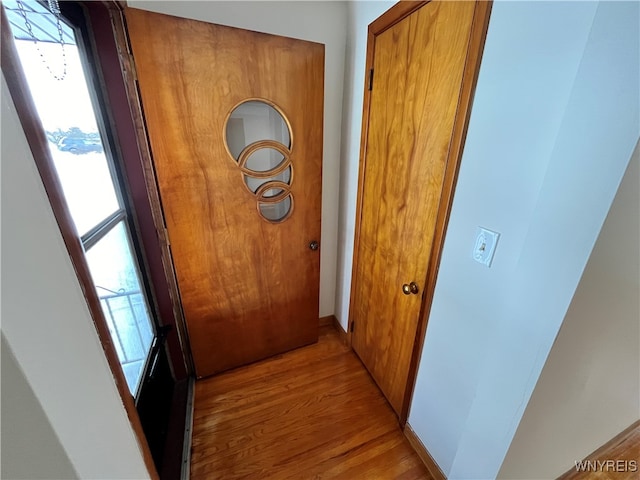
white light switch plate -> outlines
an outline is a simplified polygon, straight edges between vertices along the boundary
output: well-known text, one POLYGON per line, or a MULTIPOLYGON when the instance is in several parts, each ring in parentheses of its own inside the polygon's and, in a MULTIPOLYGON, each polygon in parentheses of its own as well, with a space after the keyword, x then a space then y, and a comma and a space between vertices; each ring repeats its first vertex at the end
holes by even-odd
POLYGON ((496 232, 480 227, 478 227, 476 234, 476 238, 473 251, 473 259, 478 262, 489 267, 491 266, 497 242, 500 234, 496 232))

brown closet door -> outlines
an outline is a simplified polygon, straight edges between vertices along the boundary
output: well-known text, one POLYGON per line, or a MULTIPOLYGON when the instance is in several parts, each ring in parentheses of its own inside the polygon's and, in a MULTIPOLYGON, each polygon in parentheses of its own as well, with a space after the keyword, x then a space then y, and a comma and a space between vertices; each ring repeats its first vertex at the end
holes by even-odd
MULTIPOLYGON (((369 55, 373 49, 373 80, 369 100, 369 118, 361 178, 359 234, 356 239, 356 246, 352 295, 351 318, 354 322, 353 347, 397 413, 402 415, 429 262, 432 251, 453 131, 459 104, 476 2, 429 2, 377 35, 370 36, 369 55)), ((477 51, 470 55, 472 73, 478 60, 477 51)))
POLYGON ((319 298, 319 251, 312 242, 320 242, 324 53, 323 45, 127 8, 126 17, 158 183, 197 375, 202 377, 317 341, 319 298))

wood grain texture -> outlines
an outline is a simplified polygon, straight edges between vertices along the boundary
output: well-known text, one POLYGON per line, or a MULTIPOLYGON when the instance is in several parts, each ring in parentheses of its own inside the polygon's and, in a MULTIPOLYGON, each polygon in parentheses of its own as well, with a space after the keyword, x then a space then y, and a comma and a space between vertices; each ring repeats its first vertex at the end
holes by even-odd
POLYGON ((586 457, 585 461, 597 461, 604 462, 611 461, 620 463, 608 464, 604 463, 600 471, 580 472, 574 467, 558 478, 558 480, 637 480, 640 476, 640 419, 608 442, 586 457))
POLYGON ((319 252, 308 249, 310 240, 320 241, 324 45, 126 8, 125 14, 134 56, 148 130, 197 376, 205 376, 316 341, 317 337, 319 298, 319 252), (291 190, 296 205, 289 219, 279 224, 267 223, 257 214, 255 197, 245 188, 242 172, 225 147, 225 120, 235 105, 256 97, 276 104, 290 123, 292 134, 292 161, 294 172, 291 190))
POLYGON ((353 286, 350 316, 355 323, 352 339, 354 348, 398 415, 402 415, 422 300, 432 248, 456 113, 476 4, 472 2, 430 2, 403 19, 389 28, 376 35, 370 34, 369 51, 373 51, 374 84, 369 99, 368 123, 364 151, 358 236, 356 240, 357 259, 354 263, 353 286), (401 285, 413 281, 419 285, 420 295, 403 295, 401 285))
POLYGON ((12 32, 3 7, 0 7, 1 15, 1 68, 41 179, 54 215, 86 301, 108 364, 148 472, 151 479, 155 480, 159 478, 140 420, 133 397, 130 392, 98 297, 85 256, 84 250, 65 200, 62 187, 54 166, 54 162, 49 149, 47 139, 29 89, 12 36, 12 32))
POLYGON ((369 32, 375 36, 383 32, 397 23, 403 20, 408 16, 429 2, 431 0, 419 1, 403 0, 398 2, 369 25, 369 32))
POLYGON ((403 429, 405 436, 413 448, 416 453, 420 458, 434 480, 447 480, 445 475, 442 471, 425 446, 408 423, 406 423, 403 429))
POLYGON ((432 249, 427 268, 427 274, 421 311, 419 316, 418 331, 415 339, 405 394, 404 402, 400 416, 401 423, 406 422, 414 390, 418 367, 422 354, 427 325, 433 299, 440 261, 450 214, 460 165, 467 133, 478 76, 487 33, 492 6, 492 2, 483 0, 476 3, 462 82, 455 121, 445 169, 442 191, 436 219, 432 249))
MULTIPOLYGON (((124 88, 124 96, 128 104, 127 114, 131 116, 129 120, 117 119, 117 124, 121 130, 126 122, 128 129, 126 136, 134 135, 135 139, 129 140, 137 146, 138 163, 137 168, 142 171, 142 179, 137 182, 136 194, 140 197, 137 201, 148 205, 143 217, 145 235, 150 236, 153 228, 153 241, 149 238, 145 245, 149 255, 160 258, 162 269, 154 265, 154 283, 157 289, 161 289, 163 298, 158 300, 164 321, 171 319, 177 335, 170 333, 168 340, 171 350, 173 367, 176 378, 180 379, 194 374, 194 369, 187 330, 182 310, 176 277, 165 225, 149 143, 137 86, 135 67, 130 52, 123 14, 123 7, 117 2, 103 2, 109 12, 113 40, 118 56, 119 69, 115 61, 105 66, 105 70, 120 77, 118 89, 124 88), (185 364, 182 369, 177 365, 180 356, 185 364)), ((93 29, 97 23, 105 23, 104 14, 96 2, 88 2, 85 7, 91 16, 93 29)), ((115 90, 116 81, 106 81, 106 87, 115 90)))
POLYGON ((318 343, 254 364, 198 381, 196 385, 191 474, 192 480, 255 478, 292 479, 330 478, 335 479, 432 479, 400 430, 393 412, 355 355, 341 342, 333 327, 322 327, 318 343))

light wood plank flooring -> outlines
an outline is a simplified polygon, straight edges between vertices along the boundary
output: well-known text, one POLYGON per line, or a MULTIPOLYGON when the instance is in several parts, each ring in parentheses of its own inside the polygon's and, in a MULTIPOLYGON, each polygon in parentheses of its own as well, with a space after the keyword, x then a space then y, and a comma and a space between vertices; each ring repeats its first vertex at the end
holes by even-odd
POLYGON ((191 479, 326 479, 330 478, 359 479, 432 479, 402 433, 392 410, 354 353, 342 343, 334 327, 321 327, 319 343, 196 382, 191 474, 191 479))

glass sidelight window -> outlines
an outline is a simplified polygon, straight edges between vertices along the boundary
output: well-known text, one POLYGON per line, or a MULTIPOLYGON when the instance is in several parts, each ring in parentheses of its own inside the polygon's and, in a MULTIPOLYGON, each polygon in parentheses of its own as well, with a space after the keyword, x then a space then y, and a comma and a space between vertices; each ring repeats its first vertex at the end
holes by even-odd
POLYGON ((82 50, 75 31, 62 17, 55 2, 43 3, 32 1, 4 0, 3 4, 12 28, 15 43, 40 120, 47 137, 49 150, 61 185, 67 206, 84 249, 87 262, 116 351, 131 394, 137 395, 155 335, 155 329, 132 235, 132 226, 109 140, 104 114, 92 90, 92 75, 83 62, 82 50))

